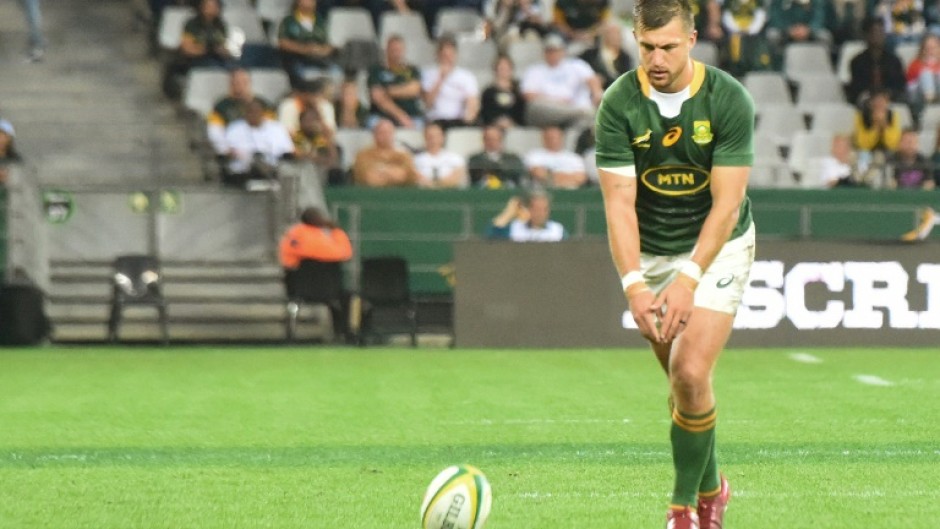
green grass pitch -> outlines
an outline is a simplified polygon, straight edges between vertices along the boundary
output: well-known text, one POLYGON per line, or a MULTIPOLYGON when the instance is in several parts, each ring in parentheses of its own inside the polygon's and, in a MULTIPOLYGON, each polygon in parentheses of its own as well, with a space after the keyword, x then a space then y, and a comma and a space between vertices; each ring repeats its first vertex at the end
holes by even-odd
MULTIPOLYGON (((488 529, 603 529, 662 528, 671 485, 665 381, 651 354, 645 351, 516 351, 295 348, 179 348, 54 348, 0 351, 0 529, 237 528, 419 529, 418 510, 424 489, 436 472, 453 463, 471 463, 487 473, 495 493, 488 529)), ((719 405, 719 457, 735 492, 726 520, 727 529, 785 528, 790 529, 927 529, 940 517, 940 352, 933 350, 731 350, 724 353, 715 376, 719 405)))

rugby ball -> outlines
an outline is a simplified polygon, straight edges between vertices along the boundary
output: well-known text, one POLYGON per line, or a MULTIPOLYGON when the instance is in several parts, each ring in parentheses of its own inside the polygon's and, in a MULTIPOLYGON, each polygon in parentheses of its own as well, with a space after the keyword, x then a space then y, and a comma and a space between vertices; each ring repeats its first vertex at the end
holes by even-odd
POLYGON ((445 469, 432 480, 425 494, 420 512, 423 529, 482 529, 490 511, 492 496, 489 482, 479 469, 468 465, 455 465, 445 469))

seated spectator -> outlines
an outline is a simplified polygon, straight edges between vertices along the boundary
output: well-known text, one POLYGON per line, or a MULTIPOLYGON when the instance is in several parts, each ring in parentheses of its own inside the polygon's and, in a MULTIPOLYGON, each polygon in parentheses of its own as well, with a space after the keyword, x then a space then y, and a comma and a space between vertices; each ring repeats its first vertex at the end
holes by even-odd
POLYGON ((370 121, 373 125, 378 119, 385 118, 391 120, 396 126, 408 128, 422 128, 424 123, 421 95, 421 73, 418 68, 405 62, 405 40, 399 35, 393 35, 388 38, 386 45, 386 60, 384 65, 372 66, 368 76, 368 85, 370 93, 372 114, 370 121))
POLYGON ((227 47, 228 29, 221 15, 222 11, 219 0, 200 0, 198 7, 198 14, 185 23, 180 44, 176 54, 168 63, 164 72, 163 85, 164 93, 172 99, 178 99, 181 95, 186 75, 192 67, 229 67, 233 62, 232 54, 227 47))
POLYGON ((335 132, 337 127, 335 119, 333 84, 329 78, 320 78, 308 81, 301 81, 299 85, 292 90, 291 94, 282 100, 278 106, 278 119, 292 135, 298 131, 300 126, 300 116, 305 110, 313 108, 317 110, 322 123, 335 132))
POLYGON ((867 44, 866 48, 852 59, 850 63, 850 82, 845 93, 852 104, 859 104, 872 93, 876 91, 887 90, 890 94, 892 100, 903 101, 906 88, 906 81, 902 63, 899 57, 887 47, 884 26, 877 18, 867 18, 863 23, 862 28, 867 44))
POLYGON ((825 0, 771 0, 770 4, 769 25, 767 32, 767 38, 777 54, 781 56, 786 44, 815 41, 824 43, 828 46, 832 46, 832 36, 826 28, 826 13, 825 0))
POLYGON ((257 189, 268 187, 275 182, 277 165, 281 159, 293 157, 295 151, 292 139, 282 124, 266 115, 266 109, 260 101, 251 101, 246 105, 245 118, 232 123, 226 130, 225 143, 228 148, 228 171, 224 176, 226 184, 238 186, 248 183, 250 188, 253 181, 263 182, 257 189))
POLYGON ((587 179, 586 170, 583 158, 577 154, 564 148, 564 133, 560 127, 548 127, 543 130, 543 148, 534 150, 527 154, 525 158, 525 164, 533 182, 548 188, 557 188, 574 189, 583 186, 587 179))
POLYGON ((553 19, 555 26, 567 39, 584 43, 590 43, 596 38, 602 23, 608 19, 611 11, 609 0, 556 0, 553 12, 553 19))
POLYGON ((881 152, 879 153, 893 152, 897 149, 901 136, 901 129, 900 116, 890 108, 891 101, 887 92, 881 91, 874 93, 856 113, 854 129, 854 143, 859 150, 868 153, 881 152))
POLYGON ((481 109, 480 118, 484 125, 497 125, 504 128, 508 128, 522 124, 525 116, 525 100, 514 74, 514 67, 511 59, 505 55, 500 55, 495 62, 494 69, 495 73, 493 83, 484 90, 481 97, 481 109))
POLYGON ((925 106, 940 101, 940 37, 933 34, 927 34, 922 39, 918 55, 909 66, 906 77, 907 81, 908 101, 916 114, 925 106))
POLYGON ((857 187, 865 185, 866 178, 859 168, 857 155, 852 148, 851 139, 846 134, 837 134, 833 136, 830 154, 823 159, 820 171, 820 184, 826 188, 845 187, 857 187))
POLYGON ((317 12, 318 16, 327 17, 330 10, 335 7, 350 7, 363 8, 369 11, 371 15, 375 31, 378 33, 380 29, 381 16, 387 11, 394 10, 401 13, 406 13, 412 11, 406 0, 320 0, 317 4, 317 12))
POLYGON ((721 24, 721 5, 724 0, 694 0, 692 4, 694 16, 695 28, 698 33, 698 39, 717 43, 723 39, 724 33, 721 24))
POLYGON ((903 132, 896 152, 889 158, 888 167, 892 177, 888 182, 889 187, 901 189, 914 189, 933 190, 936 186, 934 171, 931 162, 917 150, 919 145, 917 130, 909 129, 903 132))
POLYGON ((602 88, 606 89, 621 75, 633 68, 632 60, 623 45, 623 30, 619 22, 612 19, 603 23, 600 29, 596 45, 583 53, 580 58, 588 64, 601 79, 602 88))
POLYGON ((509 240, 515 242, 557 242, 567 238, 567 233, 563 225, 556 221, 550 220, 551 208, 551 199, 546 193, 539 191, 534 191, 527 196, 511 198, 504 209, 492 221, 487 233, 487 238, 509 240))
POLYGON ((550 29, 543 15, 543 7, 538 0, 488 0, 484 6, 484 12, 487 22, 487 34, 495 40, 499 45, 505 45, 514 40, 528 37, 531 33, 541 39, 550 29))
POLYGON ((422 70, 422 86, 426 111, 425 116, 428 121, 438 121, 445 129, 451 126, 468 126, 475 123, 480 110, 480 96, 479 89, 475 76, 467 70, 456 65, 457 53, 456 41, 450 36, 444 36, 437 40, 437 64, 422 70))
MULTIPOLYGON (((302 260, 311 260, 325 262, 347 262, 352 258, 353 252, 352 245, 346 232, 327 218, 323 212, 316 208, 306 208, 301 215, 300 222, 291 226, 283 235, 279 243, 279 259, 284 271, 284 280, 288 298, 293 298, 296 280, 296 272, 302 260)), ((334 337, 343 338, 349 343, 353 338, 349 330, 348 319, 349 295, 344 293, 338 308, 330 304, 334 337)))
POLYGON ((395 128, 393 123, 386 119, 381 119, 373 129, 375 145, 361 150, 356 155, 352 170, 352 180, 357 185, 367 187, 409 187, 416 186, 419 180, 412 156, 410 152, 396 148, 395 143, 395 128))
POLYGON ((317 0, 295 0, 292 13, 281 21, 278 31, 278 46, 283 66, 288 74, 292 86, 299 86, 302 80, 321 74, 335 67, 333 60, 336 51, 328 41, 325 20, 316 14, 317 0))
POLYGON ((9 177, 9 165, 13 163, 20 163, 22 159, 15 146, 15 131, 13 126, 7 119, 0 119, 0 187, 7 184, 9 177))
POLYGON ((575 147, 575 153, 583 158, 587 176, 586 185, 599 185, 599 176, 596 161, 596 141, 595 128, 592 126, 584 129, 578 136, 575 147))
POLYGON ((292 135, 296 159, 313 163, 325 177, 320 180, 333 186, 345 183, 340 165, 340 152, 335 140, 335 133, 322 118, 319 112, 314 106, 305 110, 300 117, 300 128, 292 135))
POLYGON ((351 78, 347 77, 343 82, 339 92, 339 96, 334 104, 335 114, 335 121, 338 128, 362 128, 366 126, 369 118, 369 113, 359 96, 359 89, 356 81, 354 77, 351 78))
POLYGON ((521 88, 527 102, 526 123, 531 126, 542 126, 555 125, 568 126, 580 121, 592 121, 595 109, 603 93, 601 82, 589 65, 579 58, 567 58, 564 40, 559 35, 551 35, 545 39, 545 62, 530 66, 524 74, 521 88))
POLYGON ((254 94, 250 75, 247 70, 239 68, 232 71, 229 78, 229 94, 217 101, 207 118, 207 136, 216 155, 228 155, 229 149, 225 142, 226 128, 234 122, 245 118, 248 104, 253 101, 259 102, 269 117, 274 117, 273 107, 270 102, 261 97, 254 94))
POLYGON ((764 36, 764 31, 767 20, 767 14, 762 2, 755 0, 741 0, 726 3, 722 9, 722 25, 728 37, 723 49, 723 65, 726 70, 738 77, 745 75, 748 71, 770 69, 773 65, 771 50, 764 36))
POLYGON ((526 172, 525 166, 519 156, 504 150, 503 142, 505 133, 503 129, 494 125, 483 128, 483 151, 470 157, 468 163, 471 186, 486 189, 517 188, 523 185, 526 172))
POLYGON ((926 21, 924 17, 924 11, 923 2, 919 0, 881 0, 876 7, 876 14, 884 23, 889 43, 892 47, 897 44, 908 42, 916 42, 924 36, 926 29, 926 21))
POLYGON ((418 175, 418 186, 425 188, 466 188, 468 184, 466 159, 460 154, 444 150, 445 137, 443 129, 436 123, 429 123, 424 129, 425 146, 426 150, 414 156, 414 162, 418 175))

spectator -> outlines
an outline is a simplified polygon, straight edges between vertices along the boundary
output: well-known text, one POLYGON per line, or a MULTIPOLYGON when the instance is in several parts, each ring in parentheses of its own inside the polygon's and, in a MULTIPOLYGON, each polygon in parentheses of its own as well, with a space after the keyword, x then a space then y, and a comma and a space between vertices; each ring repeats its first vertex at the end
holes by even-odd
POLYGON ((934 209, 927 207, 922 212, 920 216, 920 220, 917 227, 901 236, 901 240, 909 242, 924 240, 928 237, 935 226, 940 223, 940 217, 934 209))
POLYGON ((335 67, 332 61, 336 50, 328 42, 324 17, 318 17, 316 13, 317 0, 294 0, 292 13, 281 21, 278 31, 278 45, 283 66, 287 72, 292 86, 299 86, 302 80, 322 73, 335 67))
POLYGON ((698 33, 698 38, 702 40, 714 42, 719 42, 724 38, 724 33, 721 24, 721 4, 724 0, 693 0, 692 5, 694 14, 695 28, 698 33))
POLYGON ((42 30, 42 19, 39 0, 20 0, 27 21, 29 36, 29 51, 26 58, 31 62, 37 62, 41 61, 44 55, 46 42, 42 30))
POLYGON ((560 127, 545 127, 542 132, 543 140, 543 148, 534 150, 527 154, 525 158, 525 164, 533 181, 547 188, 557 188, 574 189, 583 186, 587 179, 586 170, 583 158, 577 154, 564 148, 564 133, 560 127))
POLYGON ((894 152, 898 147, 902 131, 901 129, 900 116, 890 108, 891 102, 889 94, 884 91, 874 93, 856 113, 854 129, 855 144, 858 149, 867 153, 881 152, 879 153, 894 152))
POLYGON ((556 221, 550 220, 551 210, 551 203, 550 198, 545 192, 535 191, 527 196, 511 198, 504 209, 492 221, 487 233, 487 238, 507 240, 515 242, 557 242, 567 238, 567 233, 563 225, 556 221))
POLYGON ((532 126, 560 125, 567 126, 579 121, 593 120, 595 106, 599 103, 603 92, 600 81, 589 65, 579 58, 567 58, 564 40, 559 35, 551 35, 545 39, 545 62, 530 66, 524 74, 521 88, 527 102, 526 123, 532 126))
POLYGON ((418 176, 418 186, 426 188, 464 188, 468 187, 467 174, 467 161, 461 154, 444 150, 445 137, 443 129, 436 123, 429 123, 424 129, 425 146, 426 150, 416 155, 414 161, 418 176))
POLYGON ((322 118, 319 112, 314 106, 303 111, 299 119, 300 127, 292 136, 296 159, 308 161, 314 164, 326 178, 320 179, 331 185, 341 185, 343 181, 342 171, 340 169, 340 152, 335 140, 335 133, 322 118))
POLYGON ((245 118, 248 104, 253 101, 257 101, 265 110, 269 117, 274 117, 273 107, 270 102, 254 94, 250 75, 247 70, 239 68, 232 71, 229 78, 229 94, 223 98, 217 101, 207 118, 207 136, 216 155, 226 155, 229 151, 228 147, 225 142, 226 128, 234 122, 245 118))
POLYGON ((832 36, 826 28, 826 15, 825 0, 771 0, 770 4, 769 27, 767 31, 767 37, 777 54, 781 56, 785 46, 791 43, 817 41, 832 46, 832 36))
POLYGON ((633 68, 632 60, 623 46, 623 29, 618 21, 610 20, 603 23, 600 29, 596 45, 583 53, 580 58, 588 64, 600 78, 603 89, 608 87, 621 75, 633 68))
POLYGON ((481 120, 484 125, 498 125, 504 128, 509 128, 523 123, 525 115, 525 100, 514 74, 514 66, 512 61, 507 55, 500 55, 494 63, 494 82, 484 90, 481 97, 481 120))
POLYGON ((549 32, 549 28, 545 21, 539 0, 489 0, 484 7, 484 11, 487 21, 488 33, 498 44, 505 45, 512 41, 533 34, 540 39, 549 32))
POLYGON ((456 65, 457 53, 456 41, 450 36, 445 36, 438 39, 437 50, 437 64, 424 69, 422 73, 422 84, 427 120, 439 122, 445 129, 451 126, 466 126, 475 123, 480 110, 479 88, 475 76, 467 70, 456 65))
POLYGON ((764 35, 765 26, 767 22, 767 14, 762 2, 755 0, 742 0, 726 3, 722 9, 722 25, 728 37, 724 47, 723 67, 734 75, 740 77, 753 70, 763 70, 771 68, 773 64, 771 51, 764 35))
POLYGON ((896 152, 889 159, 889 167, 892 177, 888 182, 889 187, 903 189, 914 189, 933 190, 937 186, 931 162, 919 152, 919 138, 916 130, 908 129, 902 133, 896 152))
POLYGON ((584 129, 578 136, 575 147, 575 153, 583 158, 587 176, 586 185, 599 185, 599 176, 596 161, 596 141, 595 128, 592 126, 584 129))
POLYGON ((0 186, 5 185, 9 179, 9 165, 13 163, 20 163, 22 159, 15 146, 15 131, 13 126, 7 119, 0 119, 0 186))
POLYGON ((556 0, 553 13, 553 20, 556 27, 567 39, 584 43, 590 43, 597 35, 602 23, 610 17, 610 0, 556 0))
POLYGON ((291 94, 280 102, 277 113, 278 119, 292 135, 300 129, 300 116, 305 110, 313 108, 317 110, 320 121, 332 131, 335 132, 337 125, 335 119, 336 112, 333 103, 334 98, 332 81, 328 78, 321 78, 308 81, 302 81, 293 89, 291 94))
POLYGON ((483 151, 470 157, 468 162, 471 186, 488 189, 513 188, 522 186, 526 171, 525 167, 521 159, 516 154, 505 151, 503 143, 505 132, 500 126, 490 125, 483 128, 483 151))
POLYGON ((921 39, 925 35, 926 25, 923 2, 919 0, 881 0, 876 7, 876 14, 883 20, 890 46, 906 42, 914 42, 921 39))
POLYGON ((340 128, 361 128, 367 125, 369 114, 359 97, 359 87, 354 77, 344 79, 339 95, 339 99, 334 104, 336 125, 340 128))
POLYGON ((266 115, 266 109, 260 101, 251 101, 246 105, 245 118, 233 122, 226 130, 225 143, 228 149, 228 172, 224 176, 227 184, 240 186, 251 181, 264 182, 256 188, 261 189, 275 181, 277 165, 281 159, 292 157, 294 153, 294 144, 289 134, 282 124, 266 115))
POLYGON ((335 7, 346 7, 363 8, 369 11, 372 17, 374 28, 377 34, 380 29, 381 16, 387 11, 392 10, 402 13, 410 12, 411 10, 406 0, 320 0, 317 4, 317 12, 318 16, 326 17, 331 9, 335 7))
POLYGON ((405 40, 398 34, 388 37, 386 44, 386 58, 385 65, 376 65, 371 68, 368 77, 372 111, 371 124, 383 118, 391 120, 396 126, 408 128, 422 128, 424 123, 421 96, 421 74, 418 68, 405 62, 405 40))
POLYGON ((859 169, 857 156, 852 147, 850 137, 844 134, 834 134, 832 141, 830 154, 822 160, 820 175, 820 184, 826 188, 845 187, 858 187, 864 185, 865 178, 859 169))
POLYGON ((907 82, 908 100, 913 110, 918 113, 924 106, 938 102, 940 98, 940 37, 933 34, 927 34, 922 39, 918 55, 912 62, 907 71, 907 82))
POLYGON ((419 179, 411 153, 395 147, 395 128, 393 123, 386 119, 382 119, 373 127, 374 146, 362 149, 356 156, 353 166, 353 181, 356 185, 368 187, 411 187, 417 185, 419 179))
POLYGON ((867 18, 864 22, 862 27, 867 43, 867 48, 854 57, 850 63, 851 80, 847 89, 847 96, 852 104, 859 104, 874 91, 888 90, 892 99, 902 101, 906 87, 906 81, 901 60, 891 51, 887 48, 884 27, 877 18, 867 18))
MULTIPOLYGON (((325 262, 345 262, 351 260, 353 253, 352 246, 348 236, 344 230, 331 221, 318 208, 306 208, 301 215, 300 222, 290 227, 282 237, 279 243, 279 260, 284 270, 285 287, 289 299, 294 297, 296 277, 296 272, 302 260, 311 260, 325 262)), ((353 338, 349 330, 348 320, 349 294, 344 292, 338 307, 330 303, 334 337, 342 337, 349 343, 353 338)))
POLYGON ((164 72, 163 88, 166 95, 173 99, 178 99, 181 94, 184 78, 192 67, 226 67, 232 64, 232 55, 226 45, 229 30, 222 18, 220 0, 200 0, 198 8, 198 14, 185 23, 180 45, 174 58, 169 61, 164 72))

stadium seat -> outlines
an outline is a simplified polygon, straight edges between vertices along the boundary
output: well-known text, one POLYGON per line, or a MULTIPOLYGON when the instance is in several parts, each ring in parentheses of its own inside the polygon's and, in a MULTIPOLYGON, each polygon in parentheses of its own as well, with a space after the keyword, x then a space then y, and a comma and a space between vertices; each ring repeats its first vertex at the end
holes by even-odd
POLYGON ((483 18, 477 10, 469 8, 455 7, 443 7, 438 12, 436 18, 435 31, 436 37, 450 33, 456 36, 462 34, 468 33, 472 34, 478 31, 481 27, 483 23, 483 18))
POLYGON ((497 48, 495 43, 491 40, 477 41, 479 40, 464 40, 459 43, 458 50, 457 65, 470 70, 492 70, 497 54, 497 48))
POLYGON ((844 84, 848 84, 851 80, 851 74, 850 65, 853 58, 866 49, 866 42, 859 40, 845 41, 840 47, 838 52, 837 75, 840 81, 844 84))
POLYGON ((765 189, 775 189, 793 187, 793 181, 786 163, 781 161, 766 161, 756 157, 754 164, 751 169, 748 184, 748 188, 765 189))
POLYGON ((158 43, 163 50, 174 50, 178 49, 181 42, 184 26, 189 19, 195 16, 196 12, 193 8, 182 6, 168 6, 163 9, 160 21, 160 26, 158 32, 158 43))
POLYGON ((913 116, 909 107, 903 103, 892 103, 890 107, 892 111, 898 113, 902 129, 911 128, 914 126, 913 116))
POLYGON ((708 65, 717 66, 719 62, 719 51, 717 45, 709 41, 699 40, 691 50, 691 57, 696 60, 708 65))
POLYGON ((112 292, 108 325, 108 337, 111 342, 118 341, 125 306, 134 305, 154 306, 157 310, 162 340, 165 345, 169 340, 166 303, 162 291, 162 276, 159 260, 152 255, 121 255, 113 261, 112 292))
POLYGON ((918 142, 919 140, 919 152, 929 158, 933 155, 936 150, 937 145, 938 133, 936 129, 931 130, 924 130, 919 133, 918 142))
POLYGON ((404 259, 396 256, 368 257, 362 260, 359 287, 359 295, 361 302, 361 326, 359 330, 359 345, 366 345, 369 337, 400 332, 408 333, 412 347, 417 346, 417 324, 416 305, 412 299, 410 290, 408 262, 404 259))
POLYGON ((507 130, 504 140, 504 146, 507 151, 523 157, 531 151, 537 149, 542 148, 543 144, 542 139, 542 133, 539 128, 531 127, 512 127, 507 130))
POLYGON ((788 165, 792 173, 802 182, 804 175, 808 175, 810 168, 810 160, 815 157, 822 157, 828 155, 831 150, 832 137, 831 133, 812 132, 800 130, 793 133, 787 160, 788 165))
POLYGON ((395 141, 400 147, 412 152, 418 152, 425 149, 425 142, 422 130, 402 128, 398 127, 395 131, 395 141))
POLYGON ((913 42, 905 43, 898 44, 895 48, 895 53, 901 60, 904 70, 906 70, 917 56, 919 52, 919 43, 913 42))
POLYGON ((418 39, 429 40, 429 37, 423 16, 416 12, 401 13, 394 11, 387 11, 382 14, 380 21, 380 42, 384 45, 390 35, 397 34, 401 36, 405 39, 407 44, 411 43, 412 39, 418 39))
POLYGON ((223 11, 222 16, 224 20, 229 27, 230 33, 233 28, 238 28, 244 33, 245 43, 252 44, 267 44, 267 37, 262 25, 261 20, 256 11, 250 7, 238 7, 230 8, 226 7, 223 11))
POLYGON ((302 260, 297 270, 289 272, 285 279, 285 283, 287 287, 287 310, 286 337, 288 341, 293 341, 295 337, 300 310, 304 304, 319 305, 327 305, 333 314, 342 313, 343 279, 342 264, 338 262, 325 262, 310 260, 302 260))
POLYGON ((824 155, 815 155, 808 158, 805 164, 805 169, 799 180, 799 187, 803 189, 820 189, 825 188, 821 178, 822 169, 828 154, 824 155))
POLYGON ((336 139, 337 145, 342 149, 342 166, 344 170, 348 170, 354 162, 357 153, 363 148, 372 146, 375 143, 371 132, 366 129, 359 129, 339 128, 336 133, 336 139))
POLYGON ((794 131, 805 130, 805 121, 794 105, 785 104, 764 104, 757 107, 757 123, 755 129, 756 133, 771 139, 778 146, 789 146, 794 131))
POLYGON ((544 61, 544 48, 542 42, 538 40, 527 39, 527 40, 512 41, 507 48, 507 53, 514 63, 517 75, 521 75, 527 68, 533 65, 544 61))
POLYGON ((446 132, 445 149, 449 151, 455 152, 467 158, 483 150, 482 131, 481 127, 452 127, 446 132))
POLYGON ((612 0, 610 4, 612 13, 617 17, 633 18, 634 0, 612 0))
POLYGON ((495 73, 491 67, 486 69, 472 69, 470 70, 476 79, 481 93, 494 82, 495 73))
POLYGON ((274 29, 275 34, 278 27, 283 18, 289 16, 293 0, 257 0, 256 10, 260 18, 265 22, 271 24, 274 29))
POLYGON ((933 104, 925 107, 921 115, 921 130, 924 131, 930 130, 937 131, 940 126, 940 104, 933 104))
POLYGON ((183 106, 202 117, 207 116, 217 101, 228 93, 229 87, 229 73, 224 70, 215 68, 195 68, 189 71, 183 94, 183 106))
POLYGON ((830 53, 828 47, 821 43, 810 42, 812 43, 790 43, 784 50, 784 73, 787 78, 800 83, 802 78, 808 75, 834 74, 830 58, 830 53))
POLYGON ((342 48, 349 40, 367 40, 375 42, 377 38, 370 13, 364 8, 354 8, 334 7, 329 11, 328 40, 333 47, 342 48))
POLYGON ((849 103, 821 103, 807 108, 808 112, 811 117, 811 123, 810 130, 821 132, 850 134, 854 127, 854 120, 858 109, 849 103))
POLYGON ((787 82, 783 75, 777 72, 751 72, 746 75, 743 82, 745 87, 751 95, 756 105, 769 104, 778 104, 792 101, 790 90, 787 82))
POLYGON ((824 103, 842 103, 846 101, 843 85, 833 73, 824 73, 817 75, 805 75, 800 78, 798 90, 797 89, 796 105, 802 113, 808 114, 814 106, 824 103))
POLYGON ((278 69, 253 69, 249 71, 253 90, 257 95, 276 105, 290 92, 290 84, 288 76, 284 70, 278 69))
POLYGON ((419 35, 405 38, 405 52, 406 62, 420 68, 429 66, 435 64, 436 60, 436 51, 435 44, 424 36, 419 35))

